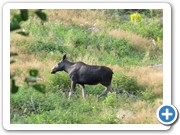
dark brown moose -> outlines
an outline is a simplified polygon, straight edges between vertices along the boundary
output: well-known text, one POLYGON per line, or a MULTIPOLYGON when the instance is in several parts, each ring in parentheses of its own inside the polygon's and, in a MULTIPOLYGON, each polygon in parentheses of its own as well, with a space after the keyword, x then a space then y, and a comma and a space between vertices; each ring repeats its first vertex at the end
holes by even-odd
POLYGON ((99 98, 109 91, 112 92, 112 89, 111 84, 113 72, 110 68, 103 66, 88 65, 82 62, 78 62, 74 63, 71 62, 66 59, 66 55, 64 55, 62 60, 54 67, 52 69, 51 74, 54 74, 59 71, 65 71, 69 76, 71 80, 71 88, 69 94, 69 100, 76 86, 76 84, 79 84, 81 86, 82 90, 82 95, 85 100, 86 98, 85 85, 95 85, 100 83, 101 84, 106 87, 104 91, 98 96, 98 101, 99 99, 99 98))

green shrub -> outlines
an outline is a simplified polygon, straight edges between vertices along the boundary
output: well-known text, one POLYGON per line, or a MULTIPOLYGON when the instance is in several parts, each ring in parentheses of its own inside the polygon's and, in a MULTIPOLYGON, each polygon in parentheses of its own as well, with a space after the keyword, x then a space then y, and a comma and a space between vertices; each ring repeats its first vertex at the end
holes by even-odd
POLYGON ((120 89, 123 88, 130 93, 136 95, 138 95, 143 91, 144 87, 138 84, 138 83, 135 77, 129 77, 121 73, 115 73, 113 79, 113 87, 120 89))
POLYGON ((102 92, 105 88, 105 87, 100 84, 98 85, 86 85, 86 93, 89 94, 96 95, 96 96, 102 92))
MULTIPOLYGON (((37 65, 42 64, 41 62, 51 63, 50 61, 59 61, 63 54, 67 54, 70 61, 76 62, 77 60, 81 60, 88 64, 103 65, 112 67, 115 65, 120 66, 124 69, 136 65, 144 66, 153 64, 162 63, 162 48, 151 48, 148 50, 138 50, 129 40, 110 36, 109 31, 116 30, 130 31, 142 36, 148 40, 154 38, 158 43, 163 40, 162 34, 163 32, 162 23, 159 17, 154 16, 153 12, 151 16, 148 10, 139 10, 138 12, 142 14, 142 19, 137 23, 131 23, 129 19, 130 14, 134 13, 134 10, 124 10, 97 10, 97 12, 102 12, 101 17, 94 21, 98 21, 97 26, 81 25, 75 22, 61 18, 59 23, 52 22, 52 20, 41 25, 39 20, 36 20, 36 18, 30 19, 22 24, 23 28, 29 32, 29 37, 23 37, 22 41, 19 36, 17 41, 14 36, 15 32, 11 33, 11 45, 18 50, 19 58, 23 58, 29 55, 36 59, 37 65), (98 31, 87 31, 91 27, 96 27, 98 31)), ((70 79, 67 73, 61 72, 54 75, 50 74, 49 67, 45 64, 42 70, 38 70, 43 80, 40 82, 45 85, 46 91, 39 93, 35 88, 25 84, 19 84, 18 83, 22 80, 18 80, 23 74, 22 69, 18 67, 15 71, 19 88, 18 92, 15 94, 11 94, 10 121, 15 124, 19 123, 28 124, 80 124, 107 124, 122 123, 117 117, 117 114, 120 108, 127 110, 133 111, 134 102, 140 99, 144 102, 153 104, 157 98, 162 98, 162 93, 153 95, 153 86, 143 86, 138 83, 136 77, 129 77, 118 71, 113 74, 112 88, 123 89, 140 98, 127 97, 126 94, 116 95, 115 92, 109 93, 98 102, 97 101, 97 95, 101 93, 105 88, 101 84, 92 86, 86 86, 87 99, 84 102, 80 88, 77 84, 76 91, 70 100, 68 100, 68 93, 70 89, 70 79)), ((28 61, 28 66, 31 66, 31 61, 28 61)), ((89 14, 91 14, 91 10, 88 10, 89 14)), ((140 111, 142 110, 136 110, 135 112, 140 111)), ((32 60, 31 58, 27 60, 32 60)))
POLYGON ((117 99, 116 94, 115 92, 111 93, 108 93, 108 94, 104 101, 102 102, 106 105, 109 106, 113 106, 117 103, 117 99))
MULTIPOLYGON (((88 55, 92 58, 96 58, 98 63, 107 64, 117 64, 122 66, 127 65, 142 65, 143 61, 142 60, 145 54, 144 50, 139 50, 133 47, 133 46, 128 40, 122 39, 113 38, 106 33, 104 34, 100 32, 94 33, 88 32, 82 28, 80 27, 64 26, 60 24, 51 25, 47 25, 44 29, 42 26, 38 27, 39 26, 35 23, 31 23, 29 27, 33 34, 31 34, 35 37, 35 41, 25 45, 26 52, 31 53, 37 53, 42 52, 46 52, 48 53, 46 57, 50 54, 54 55, 54 56, 59 52, 65 54, 63 53, 69 54, 74 58, 83 57, 88 55), (35 29, 37 29, 38 33, 34 33, 35 29)), ((142 29, 142 23, 139 23, 136 27, 135 25, 134 27, 132 23, 127 23, 124 25, 122 25, 124 29, 126 29, 138 32, 142 33, 147 30, 142 29)), ((160 35, 158 34, 157 34, 153 36, 160 35)), ((161 39, 161 36, 157 36, 160 37, 161 39)), ((151 30, 151 28, 148 29, 151 30)), ((151 32, 146 32, 149 33, 151 32)), ((159 58, 154 58, 157 59, 159 58)))
POLYGON ((98 119, 97 122, 99 124, 116 124, 120 123, 120 120, 114 115, 110 115, 106 114, 102 119, 98 119))
POLYGON ((141 99, 147 102, 152 102, 150 103, 154 102, 157 98, 162 98, 162 94, 158 95, 155 95, 152 91, 153 88, 152 87, 148 87, 143 91, 141 92, 141 96, 142 94, 141 99))
POLYGON ((36 42, 31 44, 27 46, 27 50, 29 53, 34 52, 34 53, 37 52, 35 53, 43 51, 48 52, 49 52, 53 51, 51 52, 58 51, 62 53, 66 52, 67 48, 66 46, 62 45, 52 42, 46 42, 36 41, 36 42))
POLYGON ((160 20, 155 20, 151 21, 153 20, 149 21, 148 19, 146 20, 144 20, 136 24, 136 25, 130 22, 126 22, 121 25, 122 29, 129 31, 131 31, 138 34, 143 36, 144 37, 150 38, 157 39, 157 37, 160 37, 162 40, 163 36, 163 33, 162 22, 158 21, 160 20))
POLYGON ((79 29, 71 29, 67 31, 65 36, 64 39, 66 44, 69 45, 76 47, 84 45, 86 45, 88 41, 87 39, 88 39, 86 32, 79 29))
POLYGON ((60 91, 58 90, 65 92, 70 89, 70 83, 71 85, 70 80, 70 79, 68 75, 66 73, 62 72, 61 73, 51 74, 50 74, 47 76, 46 89, 50 91, 55 91, 53 92, 58 91, 60 91))

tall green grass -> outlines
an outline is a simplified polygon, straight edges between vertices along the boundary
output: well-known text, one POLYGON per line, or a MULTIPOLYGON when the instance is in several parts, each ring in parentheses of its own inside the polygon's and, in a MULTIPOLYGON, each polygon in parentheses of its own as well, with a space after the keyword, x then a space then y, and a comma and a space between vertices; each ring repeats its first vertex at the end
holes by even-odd
MULTIPOLYGON (((97 100, 92 96, 93 97, 88 97, 89 100, 85 101, 81 98, 77 96, 73 96, 71 100, 68 100, 66 96, 61 92, 56 91, 55 93, 49 92, 45 94, 39 93, 36 91, 32 89, 26 87, 22 87, 19 92, 19 93, 12 95, 11 96, 11 123, 36 124, 34 123, 39 124, 41 123, 48 124, 54 123, 69 124, 77 123, 75 124, 83 124, 100 123, 117 123, 121 122, 115 117, 114 111, 117 109, 110 106, 110 101, 108 100, 105 102, 97 102, 97 100), (110 114, 108 113, 104 113, 103 110, 108 108, 111 109, 110 114), (22 95, 26 95, 23 99, 22 95), (103 116, 100 114, 103 113, 103 116)), ((118 100, 115 97, 114 100, 118 100)), ((117 108, 117 103, 116 106, 117 108)))
MULTIPOLYGON (((128 97, 125 93, 117 94, 116 92, 110 93, 103 97, 97 103, 97 95, 101 93, 105 88, 101 85, 86 86, 87 100, 83 101, 81 90, 78 85, 70 100, 68 100, 68 94, 70 87, 70 78, 65 72, 61 72, 54 75, 50 74, 50 67, 49 63, 55 62, 54 65, 60 61, 63 54, 67 54, 68 60, 75 62, 80 60, 88 64, 102 65, 111 66, 115 65, 127 70, 128 70, 128 67, 139 66, 148 66, 152 64, 162 63, 162 48, 153 47, 151 46, 147 49, 137 49, 134 44, 126 39, 112 37, 108 33, 109 30, 122 30, 132 32, 148 39, 157 39, 158 36, 162 41, 163 37, 162 35, 163 31, 162 24, 157 21, 161 20, 157 17, 151 17, 143 15, 143 21, 135 24, 131 22, 128 17, 130 14, 123 15, 127 11, 116 11, 116 15, 112 16, 113 12, 102 11, 88 10, 88 15, 92 12, 100 12, 101 18, 96 17, 94 20, 99 20, 102 26, 97 26, 98 31, 89 31, 88 29, 90 25, 83 26, 77 22, 74 22, 65 18, 61 18, 62 22, 68 22, 65 26, 63 23, 51 22, 45 22, 43 26, 36 18, 30 19, 22 24, 22 26, 29 34, 28 40, 23 40, 11 38, 11 42, 14 46, 20 55, 16 61, 23 61, 21 54, 29 56, 32 55, 35 61, 40 63, 39 70, 40 76, 44 79, 40 81, 45 85, 44 93, 39 92, 25 83, 21 83, 18 92, 15 94, 11 94, 10 101, 11 105, 10 109, 10 119, 11 123, 15 124, 19 123, 24 124, 95 124, 108 124, 127 123, 122 119, 117 117, 117 114, 120 108, 126 110, 128 110, 135 114, 139 111, 136 106, 134 108, 133 104, 140 101, 152 108, 154 109, 155 103, 158 98, 162 99, 162 92, 158 95, 153 95, 154 84, 150 85, 146 84, 140 84, 136 77, 129 76, 119 71, 114 71, 112 83, 112 87, 119 89, 124 88, 131 94, 135 95, 138 98, 128 97)), ((20 68, 16 69, 16 65, 14 64, 17 77, 22 77, 24 70, 20 68)), ((11 36, 16 36, 16 33, 12 33, 11 36)), ((160 88, 162 88, 161 84, 158 84, 160 88)), ((142 109, 147 109, 143 105, 142 109)), ((77 11, 73 11, 74 15, 77 11)), ((33 61, 27 61, 30 63, 33 61)), ((12 11, 12 16, 14 15, 12 11)))
MULTIPOLYGON (((44 53, 49 54, 46 56, 53 55, 57 55, 58 53, 65 54, 65 53, 71 57, 72 56, 73 58, 82 57, 82 58, 87 55, 89 55, 93 58, 96 58, 96 63, 105 64, 117 64, 121 66, 132 65, 146 65, 147 62, 144 63, 142 60, 146 55, 146 51, 144 50, 139 50, 133 46, 134 45, 125 39, 120 39, 114 38, 106 34, 100 34, 92 32, 92 33, 76 27, 72 29, 72 27, 68 26, 64 26, 59 24, 43 26, 39 26, 39 25, 35 23, 30 23, 27 27, 31 32, 32 36, 35 38, 35 41, 25 45, 25 49, 27 53, 44 53)), ((149 59, 149 63, 151 63, 158 62, 159 58, 160 57, 157 57, 153 59, 149 59)))

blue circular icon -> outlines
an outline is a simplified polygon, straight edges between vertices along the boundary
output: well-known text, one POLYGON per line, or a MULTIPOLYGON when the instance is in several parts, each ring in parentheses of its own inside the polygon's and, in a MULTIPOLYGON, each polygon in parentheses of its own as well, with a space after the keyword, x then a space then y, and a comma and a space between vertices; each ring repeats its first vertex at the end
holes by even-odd
POLYGON ((161 123, 165 125, 169 125, 173 123, 174 123, 177 118, 178 114, 177 109, 172 105, 163 105, 159 107, 157 111, 157 115, 158 119, 161 123))

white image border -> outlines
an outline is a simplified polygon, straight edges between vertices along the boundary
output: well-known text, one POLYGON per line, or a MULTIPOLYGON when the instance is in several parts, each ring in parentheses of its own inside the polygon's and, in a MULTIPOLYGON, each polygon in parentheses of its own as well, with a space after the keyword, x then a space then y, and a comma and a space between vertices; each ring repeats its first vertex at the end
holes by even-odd
POLYGON ((10 9, 163 9, 163 104, 167 105, 171 105, 171 6, 166 3, 6 3, 3 8, 3 125, 5 129, 10 130, 166 130, 170 128, 170 126, 165 126, 161 124, 11 124, 10 121, 10 9))

